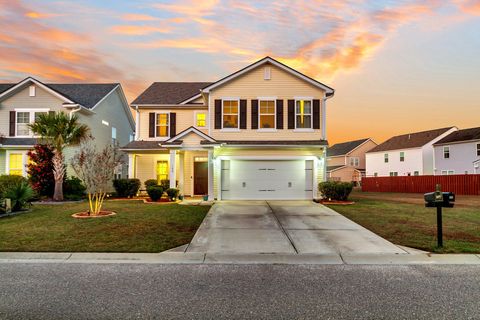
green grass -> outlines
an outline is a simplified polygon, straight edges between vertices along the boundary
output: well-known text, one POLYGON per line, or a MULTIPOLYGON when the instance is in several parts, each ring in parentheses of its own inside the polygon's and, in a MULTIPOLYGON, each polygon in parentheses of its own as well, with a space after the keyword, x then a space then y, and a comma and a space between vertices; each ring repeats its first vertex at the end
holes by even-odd
POLYGON ((421 204, 414 204, 382 199, 376 199, 357 197, 353 193, 352 200, 357 203, 347 206, 330 206, 331 208, 368 229, 396 244, 433 252, 454 253, 480 253, 480 208, 471 206, 448 208, 443 209, 443 232, 444 246, 442 250, 436 246, 436 208, 426 208, 421 204))
POLYGON ((69 252, 159 252, 188 243, 191 239, 208 211, 209 207, 203 206, 184 206, 175 204, 165 205, 145 204, 139 201, 106 201, 102 210, 111 210, 117 212, 116 216, 91 219, 73 219, 70 214, 87 210, 87 202, 73 204, 51 205, 34 205, 31 212, 16 216, 0 219, 0 251, 69 252))

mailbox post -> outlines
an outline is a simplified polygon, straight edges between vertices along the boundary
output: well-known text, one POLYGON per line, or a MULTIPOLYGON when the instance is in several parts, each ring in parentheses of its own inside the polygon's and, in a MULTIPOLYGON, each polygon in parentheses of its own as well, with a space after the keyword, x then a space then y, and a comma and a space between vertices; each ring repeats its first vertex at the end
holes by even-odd
POLYGON ((441 185, 437 183, 436 187, 436 191, 431 193, 427 193, 424 195, 425 203, 425 207, 436 207, 437 215, 437 243, 438 247, 443 247, 443 237, 442 214, 442 208, 445 207, 451 208, 454 207, 455 198, 455 194, 448 192, 441 192, 441 185))

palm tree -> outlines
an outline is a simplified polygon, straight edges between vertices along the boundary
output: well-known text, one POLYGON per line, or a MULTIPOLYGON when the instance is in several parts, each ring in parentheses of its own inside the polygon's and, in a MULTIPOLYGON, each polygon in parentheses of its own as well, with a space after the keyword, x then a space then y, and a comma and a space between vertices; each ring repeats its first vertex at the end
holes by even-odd
POLYGON ((63 152, 66 147, 79 145, 83 141, 90 137, 88 126, 79 123, 77 116, 73 114, 68 115, 63 112, 56 113, 52 112, 39 115, 35 122, 30 127, 33 133, 39 136, 47 143, 53 146, 54 150, 54 155, 52 160, 54 169, 53 170, 55 185, 53 201, 63 201, 63 182, 66 171, 63 152))

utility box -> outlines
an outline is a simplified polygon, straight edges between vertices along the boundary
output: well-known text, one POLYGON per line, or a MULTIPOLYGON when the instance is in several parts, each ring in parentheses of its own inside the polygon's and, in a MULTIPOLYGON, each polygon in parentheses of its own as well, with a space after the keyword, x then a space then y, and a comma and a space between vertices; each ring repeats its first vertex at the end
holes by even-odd
POLYGON ((425 193, 424 196, 425 203, 425 207, 441 207, 452 208, 454 207, 455 199, 455 194, 451 192, 432 192, 430 193, 425 193))

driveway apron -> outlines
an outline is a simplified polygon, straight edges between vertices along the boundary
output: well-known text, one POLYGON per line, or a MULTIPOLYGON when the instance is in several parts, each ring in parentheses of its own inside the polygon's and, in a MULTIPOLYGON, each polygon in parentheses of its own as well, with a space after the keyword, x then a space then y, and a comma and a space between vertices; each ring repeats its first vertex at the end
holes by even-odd
POLYGON ((325 206, 308 201, 221 201, 216 203, 209 212, 187 249, 187 252, 220 253, 225 254, 257 254, 261 253, 270 254, 298 254, 387 253, 407 253, 400 248, 325 206))

